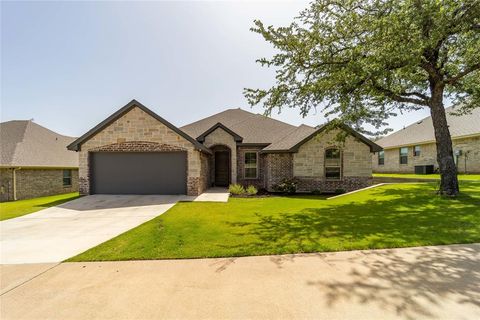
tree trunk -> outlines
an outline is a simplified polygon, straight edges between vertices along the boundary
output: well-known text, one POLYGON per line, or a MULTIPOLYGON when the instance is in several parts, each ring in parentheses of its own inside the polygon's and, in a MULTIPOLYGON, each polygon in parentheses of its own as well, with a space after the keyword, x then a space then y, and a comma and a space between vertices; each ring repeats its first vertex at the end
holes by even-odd
POLYGON ((438 99, 433 98, 430 106, 430 110, 435 134, 437 154, 437 159, 441 176, 440 193, 444 195, 453 196, 457 195, 459 192, 459 188, 457 176, 457 168, 454 159, 452 143, 451 137, 446 119, 446 115, 442 100, 443 97, 438 99))

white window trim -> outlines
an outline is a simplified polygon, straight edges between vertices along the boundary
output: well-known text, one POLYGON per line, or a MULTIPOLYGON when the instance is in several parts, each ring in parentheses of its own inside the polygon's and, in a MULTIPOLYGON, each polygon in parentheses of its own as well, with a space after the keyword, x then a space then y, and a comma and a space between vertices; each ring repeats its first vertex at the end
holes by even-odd
POLYGON ((258 151, 256 150, 244 150, 243 165, 243 177, 245 180, 249 180, 258 179, 259 175, 259 160, 258 151), (256 157, 256 176, 254 177, 246 177, 246 169, 247 169, 245 161, 247 152, 248 153, 255 153, 256 157))

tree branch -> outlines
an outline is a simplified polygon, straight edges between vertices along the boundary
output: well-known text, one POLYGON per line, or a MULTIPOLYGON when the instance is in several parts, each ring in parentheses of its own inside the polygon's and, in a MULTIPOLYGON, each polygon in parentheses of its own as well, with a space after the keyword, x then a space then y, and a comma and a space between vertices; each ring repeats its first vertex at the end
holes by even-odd
POLYGON ((413 91, 415 92, 404 92, 400 93, 400 96, 417 96, 417 97, 422 99, 426 101, 428 101, 429 97, 426 95, 419 92, 413 91))
POLYGON ((404 93, 407 95, 415 95, 419 94, 425 98, 420 99, 407 97, 401 95, 379 85, 373 81, 372 80, 372 84, 375 89, 387 96, 391 99, 397 102, 404 103, 410 103, 423 106, 428 106, 428 97, 420 93, 414 92, 416 93, 404 93))
POLYGON ((445 80, 445 83, 452 85, 465 76, 472 72, 480 69, 480 63, 478 63, 466 68, 455 76, 449 78, 445 80))

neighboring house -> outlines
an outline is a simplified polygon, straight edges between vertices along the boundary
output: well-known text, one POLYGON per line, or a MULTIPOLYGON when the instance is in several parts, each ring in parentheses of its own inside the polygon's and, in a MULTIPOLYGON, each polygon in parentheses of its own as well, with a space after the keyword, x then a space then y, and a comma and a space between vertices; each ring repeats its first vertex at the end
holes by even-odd
POLYGON ((370 185, 372 169, 371 154, 382 149, 377 145, 346 126, 341 129, 349 134, 342 143, 335 140, 339 129, 328 131, 324 127, 317 129, 304 125, 297 127, 257 114, 238 109, 230 109, 182 127, 178 128, 133 99, 132 101, 68 146, 68 148, 79 152, 79 181, 81 194, 105 193, 118 194, 138 193, 143 194, 181 194, 198 195, 210 186, 227 186, 232 183, 251 185, 270 190, 282 180, 295 178, 299 181, 298 190, 303 191, 333 191, 337 189, 352 190, 370 185))
MULTIPOLYGON (((426 118, 375 142, 385 149, 373 156, 373 172, 385 172, 414 173, 415 166, 433 165, 436 170, 438 167, 434 131, 431 117, 426 118)), ((473 113, 456 117, 450 113, 455 110, 454 106, 446 109, 447 121, 452 139, 453 143, 454 157, 459 172, 464 173, 480 173, 480 108, 473 109, 473 113)))
POLYGON ((66 149, 67 145, 72 142, 75 138, 64 136, 54 132, 31 121, 16 120, 0 123, 0 201, 9 201, 78 191, 78 155, 66 149))

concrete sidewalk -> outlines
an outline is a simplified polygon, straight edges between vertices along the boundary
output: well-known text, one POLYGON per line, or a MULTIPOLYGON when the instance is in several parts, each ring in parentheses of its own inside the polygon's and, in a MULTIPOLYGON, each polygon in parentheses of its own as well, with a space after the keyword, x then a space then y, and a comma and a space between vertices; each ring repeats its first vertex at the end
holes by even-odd
MULTIPOLYGON (((63 263, 48 270, 3 294, 1 298, 1 319, 8 319, 253 319, 480 319, 480 244, 384 250, 216 259, 81 263, 63 263)), ((2 272, 2 279, 20 279, 19 271, 10 266, 2 272), (17 272, 16 278, 7 275, 13 272, 17 272)))

